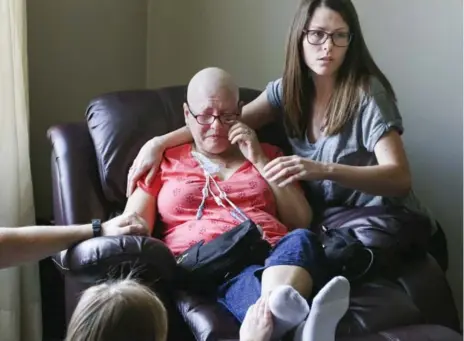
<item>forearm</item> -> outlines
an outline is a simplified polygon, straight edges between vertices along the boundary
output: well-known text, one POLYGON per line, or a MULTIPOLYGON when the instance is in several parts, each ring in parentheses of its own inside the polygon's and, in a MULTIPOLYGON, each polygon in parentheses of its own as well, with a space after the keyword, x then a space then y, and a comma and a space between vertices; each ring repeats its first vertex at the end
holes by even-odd
POLYGON ((93 235, 92 227, 89 223, 88 225, 54 226, 39 226, 8 228, 0 228, 0 268, 11 266, 27 262, 35 261, 49 256, 55 253, 68 248, 75 243, 91 238, 93 235))
POLYGON ((264 90, 255 100, 250 102, 244 106, 242 110, 241 121, 253 129, 256 130, 262 127, 271 122, 275 119, 277 114, 275 109, 272 107, 267 99, 267 94, 264 90))
POLYGON ((150 236, 152 234, 154 225, 155 223, 156 215, 157 197, 158 193, 149 194, 138 187, 134 192, 129 198, 126 204, 124 212, 126 214, 137 213, 138 216, 144 220, 148 227, 150 236))
POLYGON ((187 143, 193 141, 192 135, 189 129, 185 126, 178 129, 168 133, 161 136, 154 137, 153 140, 159 143, 166 149, 170 148, 187 143))
MULTIPOLYGON (((288 227, 292 229, 295 228, 303 228, 308 227, 312 219, 313 214, 310 206, 303 193, 298 189, 296 184, 293 183, 283 187, 279 187, 275 182, 268 182, 269 185, 275 197, 278 214, 281 221, 288 227)), ((264 166, 267 164, 268 160, 263 158, 255 164, 255 166, 264 178, 264 166)))
POLYGON ((325 164, 322 178, 333 181, 344 187, 355 189, 372 195, 387 196, 404 196, 409 193, 411 186, 411 180, 409 171, 395 165, 354 166, 350 166, 341 164, 325 164))

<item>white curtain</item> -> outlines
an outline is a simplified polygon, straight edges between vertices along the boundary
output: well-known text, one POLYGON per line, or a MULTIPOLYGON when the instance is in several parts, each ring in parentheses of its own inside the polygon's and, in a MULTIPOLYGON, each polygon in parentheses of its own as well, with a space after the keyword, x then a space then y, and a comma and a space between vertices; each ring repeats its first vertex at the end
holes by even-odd
MULTIPOLYGON (((0 226, 15 226, 32 225, 34 221, 34 211, 29 152, 29 120, 27 68, 26 5, 26 0, 0 0, 0 163, 0 226)), ((37 341, 42 340, 40 289, 39 272, 37 263, 0 271, 0 341, 37 341)))

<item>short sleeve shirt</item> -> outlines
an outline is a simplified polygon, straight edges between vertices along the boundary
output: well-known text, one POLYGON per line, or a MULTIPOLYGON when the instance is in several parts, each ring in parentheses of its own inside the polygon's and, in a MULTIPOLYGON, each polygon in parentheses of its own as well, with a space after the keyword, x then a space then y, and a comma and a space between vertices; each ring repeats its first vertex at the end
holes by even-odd
MULTIPOLYGON (((143 182, 139 182, 138 186, 148 193, 157 197, 157 210, 163 226, 162 236, 164 241, 174 254, 179 254, 201 240, 208 242, 241 223, 232 217, 228 210, 218 206, 211 195, 207 197, 201 219, 195 218, 202 201, 202 192, 206 179, 202 169, 191 154, 191 144, 186 144, 166 150, 158 172, 156 178, 150 186, 146 186, 143 182)), ((289 231, 277 218, 277 208, 274 196, 267 182, 250 162, 246 161, 229 179, 221 180, 214 175, 215 180, 231 201, 237 206, 251 219, 262 227, 265 234, 265 238, 273 245, 289 231)), ((263 151, 269 159, 273 159, 284 154, 276 147, 265 143, 261 144, 263 151)), ((213 184, 210 189, 218 194, 213 184)))
MULTIPOLYGON (((390 130, 395 130, 402 134, 404 129, 402 119, 396 104, 388 95, 386 90, 376 78, 371 78, 370 92, 363 95, 359 113, 350 124, 347 124, 339 134, 332 136, 322 136, 314 143, 309 143, 305 133, 305 138, 288 138, 294 154, 319 162, 328 163, 336 163, 357 166, 365 166, 378 164, 374 151, 375 146, 382 136, 390 130)), ((407 198, 397 198, 377 196, 341 186, 335 182, 328 180, 306 182, 310 202, 314 207, 347 206, 368 206, 392 203, 404 205, 412 210, 429 214, 428 210, 421 206, 412 191, 407 198)), ((277 109, 283 119, 283 94, 282 79, 278 79, 269 83, 266 88, 267 98, 272 107, 277 109)))

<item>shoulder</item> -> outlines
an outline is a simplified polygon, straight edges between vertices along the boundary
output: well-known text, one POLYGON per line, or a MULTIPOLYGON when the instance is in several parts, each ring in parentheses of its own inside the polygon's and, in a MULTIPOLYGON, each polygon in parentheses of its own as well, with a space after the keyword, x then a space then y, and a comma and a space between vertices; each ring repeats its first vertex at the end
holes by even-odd
POLYGON ((402 135, 404 128, 402 118, 393 93, 392 94, 378 78, 371 77, 363 89, 360 110, 360 118, 359 122, 362 131, 364 143, 368 150, 372 151, 378 140, 387 132, 393 129, 402 135))
POLYGON ((166 149, 164 153, 164 159, 179 159, 183 157, 189 153, 191 149, 191 144, 187 143, 188 144, 184 144, 166 149))
POLYGON ((272 107, 277 108, 281 108, 283 104, 282 97, 283 99, 283 93, 282 78, 278 78, 277 80, 271 81, 267 84, 266 89, 267 98, 272 107))
POLYGON ((399 111, 394 93, 386 88, 384 84, 376 77, 370 77, 365 86, 360 89, 361 95, 360 111, 363 119, 371 119, 371 117, 377 117, 380 119, 384 119, 387 121, 396 121, 402 119, 399 111))
POLYGON ((377 104, 375 103, 386 104, 396 107, 396 99, 394 93, 388 90, 384 84, 375 76, 370 76, 368 80, 365 83, 360 89, 361 97, 361 105, 364 107, 370 104, 377 104))
POLYGON ((196 163, 191 155, 192 148, 190 143, 177 146, 166 149, 163 155, 160 166, 160 172, 166 171, 170 169, 182 169, 184 170, 193 167, 195 167, 196 163))
POLYGON ((274 145, 267 143, 260 143, 262 149, 265 155, 271 160, 284 155, 283 151, 278 147, 274 145))
POLYGON ((387 89, 383 83, 378 78, 374 76, 370 76, 368 81, 367 84, 366 93, 371 96, 375 96, 379 94, 386 94, 388 93, 387 89))

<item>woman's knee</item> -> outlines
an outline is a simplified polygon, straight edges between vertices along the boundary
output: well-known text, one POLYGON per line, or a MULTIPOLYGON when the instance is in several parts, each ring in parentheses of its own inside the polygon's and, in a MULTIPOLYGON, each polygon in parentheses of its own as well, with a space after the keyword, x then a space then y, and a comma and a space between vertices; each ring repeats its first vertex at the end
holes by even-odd
POLYGON ((306 229, 296 229, 285 236, 275 247, 271 255, 266 262, 266 266, 285 265, 291 265, 303 268, 310 276, 316 287, 318 287, 324 283, 327 277, 328 268, 326 255, 318 236, 313 232, 306 229))
POLYGON ((305 228, 300 228, 293 230, 286 235, 289 236, 293 236, 304 239, 317 242, 318 240, 318 238, 316 234, 310 230, 305 228))
POLYGON ((294 230, 288 234, 283 238, 287 238, 291 241, 288 241, 292 243, 301 245, 301 247, 305 249, 318 250, 323 250, 322 245, 317 234, 307 229, 300 228, 294 230))

